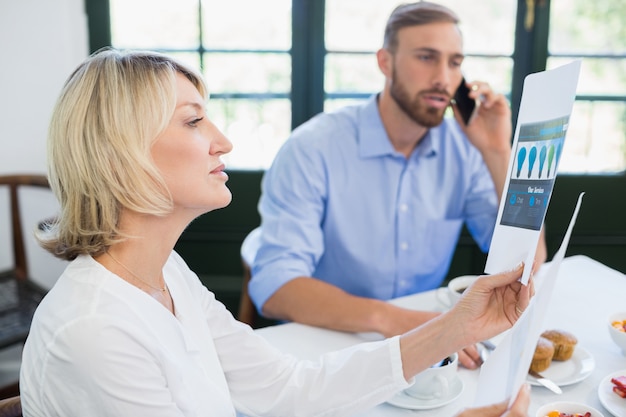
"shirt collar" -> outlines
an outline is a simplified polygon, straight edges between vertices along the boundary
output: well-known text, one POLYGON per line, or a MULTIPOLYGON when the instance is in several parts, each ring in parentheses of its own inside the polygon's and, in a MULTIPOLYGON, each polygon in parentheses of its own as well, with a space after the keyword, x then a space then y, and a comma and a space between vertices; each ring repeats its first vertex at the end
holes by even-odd
MULTIPOLYGON (((398 154, 393 147, 382 122, 377 102, 378 94, 374 94, 366 101, 359 114, 358 123, 358 142, 359 156, 364 158, 398 154), (387 140, 380 140, 384 138, 387 140)), ((430 129, 414 151, 411 156, 426 157, 434 156, 437 152, 439 148, 438 144, 432 140, 434 130, 438 130, 440 126, 430 129)))
POLYGON ((390 141, 383 124, 379 111, 377 102, 378 94, 374 94, 366 101, 359 114, 358 123, 358 146, 359 156, 363 158, 383 156, 388 155, 392 155, 396 153, 390 141), (380 140, 384 138, 387 140, 380 140))
POLYGON ((438 153, 439 149, 439 141, 433 140, 433 137, 437 137, 442 138, 442 136, 438 134, 439 129, 440 131, 440 126, 436 126, 438 127, 430 128, 424 137, 420 142, 416 148, 412 153, 411 157, 421 157, 425 158, 434 156, 438 153))

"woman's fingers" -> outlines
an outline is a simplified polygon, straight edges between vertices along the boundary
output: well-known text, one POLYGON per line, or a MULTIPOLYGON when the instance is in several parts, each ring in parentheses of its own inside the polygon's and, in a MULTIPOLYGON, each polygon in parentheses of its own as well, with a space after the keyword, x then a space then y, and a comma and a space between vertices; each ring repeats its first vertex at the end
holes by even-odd
POLYGON ((503 402, 494 404, 481 407, 471 408, 466 409, 457 415, 457 417, 501 417, 507 408, 507 402, 503 402))
POLYGON ((524 384, 520 389, 516 398, 509 411, 504 415, 507 417, 518 417, 527 416, 529 404, 530 404, 530 384, 524 384))
POLYGON ((519 391, 517 397, 509 410, 507 412, 508 401, 480 407, 466 409, 457 415, 457 417, 501 417, 526 417, 528 414, 528 410, 530 402, 530 387, 528 384, 524 384, 519 391))
POLYGON ((475 345, 471 345, 458 352, 459 357, 459 361, 461 365, 468 369, 476 369, 482 365, 483 361, 478 350, 475 345))
POLYGON ((522 275, 524 268, 524 264, 525 263, 521 262, 511 270, 496 274, 484 276, 480 277, 477 283, 481 281, 486 285, 487 285, 489 290, 504 287, 508 285, 516 283, 522 275))

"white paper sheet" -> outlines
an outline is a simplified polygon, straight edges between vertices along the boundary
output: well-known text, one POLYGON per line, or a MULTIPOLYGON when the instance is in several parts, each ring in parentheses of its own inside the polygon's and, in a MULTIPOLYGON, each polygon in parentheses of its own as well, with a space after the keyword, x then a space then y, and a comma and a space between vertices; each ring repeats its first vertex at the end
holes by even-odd
POLYGON ((513 401, 518 391, 526 378, 538 339, 543 331, 543 323, 547 313, 560 265, 565 255, 573 227, 580 209, 584 193, 581 193, 563 241, 559 249, 550 263, 543 266, 534 279, 536 292, 529 305, 513 327, 505 336, 482 366, 478 382, 478 387, 475 399, 475 406, 481 406, 507 400, 513 401))
POLYGON ((516 129, 508 169, 508 173, 485 269, 486 273, 496 273, 510 269, 521 262, 526 262, 521 282, 526 284, 533 264, 536 248, 554 184, 575 97, 581 62, 578 60, 555 69, 528 75, 525 79, 516 129))

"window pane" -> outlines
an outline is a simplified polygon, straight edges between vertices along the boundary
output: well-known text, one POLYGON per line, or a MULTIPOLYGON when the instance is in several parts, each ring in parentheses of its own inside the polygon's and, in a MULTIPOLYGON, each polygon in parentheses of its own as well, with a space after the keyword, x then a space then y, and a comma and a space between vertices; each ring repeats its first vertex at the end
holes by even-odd
POLYGON ((290 133, 291 121, 291 109, 289 100, 264 100, 210 99, 207 108, 209 118, 226 136, 233 144, 233 150, 224 157, 228 169, 265 169, 269 167, 276 153, 290 133))
MULTIPOLYGON (((389 15, 402 1, 387 2, 383 1, 365 3, 359 0, 326 0, 326 47, 330 52, 326 58, 325 81, 326 92, 364 92, 381 90, 383 83, 383 77, 379 70, 374 56, 342 54, 333 54, 332 51, 375 52, 382 44, 384 26, 389 15)), ((464 34, 466 52, 468 56, 463 66, 468 79, 486 80, 499 92, 510 95, 513 61, 509 57, 513 52, 516 10, 516 0, 488 0, 480 2, 469 2, 462 0, 444 0, 440 2, 456 12, 461 20, 461 28, 464 34), (490 55, 490 57, 474 57, 470 54, 490 55), (495 55, 507 56, 502 58, 491 57, 495 55)))
POLYGON ((458 14, 461 21, 460 26, 464 37, 466 54, 483 53, 506 55, 512 55, 514 48, 514 41, 517 5, 517 0, 484 0, 478 1, 456 0, 438 0, 438 2, 452 9, 458 14))
MULTIPOLYGON (((326 57, 325 76, 325 93, 371 93, 379 91, 383 88, 384 78, 379 69, 374 55, 364 54, 332 53, 333 51, 344 52, 374 52, 382 46, 384 27, 389 15, 397 5, 404 3, 403 1, 378 1, 364 2, 360 0, 326 0, 325 35, 326 48, 329 52, 326 57)), ((490 83, 496 91, 510 95, 513 63, 511 56, 514 48, 515 23, 517 2, 513 0, 486 0, 479 2, 469 2, 465 0, 442 0, 441 3, 449 7, 459 15, 467 56, 462 69, 470 80, 484 80, 490 83), (488 55, 488 57, 477 57, 470 54, 488 55)), ((337 108, 346 103, 345 99, 326 99, 324 106, 325 110, 337 108)))
MULTIPOLYGON (((326 33, 325 40, 327 49, 331 51, 375 51, 382 46, 384 28, 387 18, 396 6, 406 2, 402 1, 376 1, 364 2, 360 0, 326 0, 326 33)), ((440 0, 439 3, 446 5, 457 13, 461 21, 461 29, 464 34, 466 53, 487 53, 511 55, 514 47, 514 37, 516 10, 516 0, 484 0, 479 2, 463 0, 440 0)))
POLYGON ((199 36, 198 23, 198 0, 181 0, 177 1, 163 0, 110 0, 112 43, 116 48, 131 49, 150 49, 173 48, 180 49, 197 48, 199 36))
POLYGON ((200 58, 198 54, 193 52, 170 52, 166 54, 176 59, 182 63, 189 66, 199 72, 201 72, 200 58))
POLYGON ((620 172, 626 167, 626 102, 588 102, 577 101, 574 105, 563 153, 563 157, 559 167, 559 172, 581 173, 620 172))
POLYGON ((289 93, 291 86, 291 60, 289 54, 253 53, 206 53, 204 60, 204 73, 211 93, 239 92, 246 93, 253 93, 275 92, 289 93))
POLYGON ((513 59, 509 58, 490 58, 476 57, 468 56, 463 63, 463 71, 468 81, 479 80, 488 82, 495 91, 509 96, 512 83, 513 59))
MULTIPOLYGON (((626 59, 588 58, 583 58, 582 66, 577 88, 578 95, 622 95, 626 96, 626 59)), ((554 68, 563 65, 572 61, 572 58, 548 58, 548 68, 554 68)))
POLYGON ((230 0, 226 1, 218 0, 203 0, 203 44, 206 49, 258 49, 289 50, 291 46, 291 0, 230 0))
POLYGON ((578 96, 574 106, 561 166, 563 171, 580 173, 589 172, 618 172, 626 169, 626 136, 626 100, 619 98, 626 96, 626 57, 619 57, 626 53, 626 28, 623 24, 623 18, 626 11, 626 3, 609 0, 586 1, 580 0, 551 0, 549 50, 551 54, 563 54, 573 56, 568 58, 549 57, 547 65, 549 69, 568 63, 578 55, 612 55, 614 58, 584 56, 577 91, 578 96))
POLYGON ((626 53, 626 26, 623 19, 626 15, 626 2, 610 0, 551 0, 549 48, 550 53, 571 53, 572 51, 596 54, 605 53, 626 53))
POLYGON ((324 83, 326 92, 373 92, 378 91, 383 88, 384 78, 377 65, 375 54, 360 55, 328 53, 326 57, 325 64, 325 79, 324 83))
POLYGON ((365 2, 361 0, 326 0, 325 29, 325 40, 326 48, 331 51, 375 51, 382 46, 384 27, 387 18, 395 6, 402 2, 372 1, 365 2))

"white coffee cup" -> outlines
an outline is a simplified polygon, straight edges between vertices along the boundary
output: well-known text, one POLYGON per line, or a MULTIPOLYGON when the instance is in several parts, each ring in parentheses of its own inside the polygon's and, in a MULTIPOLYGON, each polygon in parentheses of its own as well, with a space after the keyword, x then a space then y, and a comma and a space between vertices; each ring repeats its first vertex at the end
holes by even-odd
POLYGON ((452 307, 461 297, 465 289, 467 289, 478 277, 478 275, 466 275, 452 278, 446 287, 439 288, 437 291, 437 296, 440 302, 442 302, 447 307, 452 307))
POLYGON ((421 372, 415 376, 412 385, 404 390, 407 395, 422 400, 431 400, 449 397, 454 382, 457 377, 458 363, 458 354, 454 353, 445 360, 421 372))

